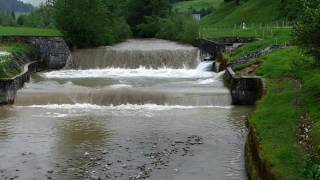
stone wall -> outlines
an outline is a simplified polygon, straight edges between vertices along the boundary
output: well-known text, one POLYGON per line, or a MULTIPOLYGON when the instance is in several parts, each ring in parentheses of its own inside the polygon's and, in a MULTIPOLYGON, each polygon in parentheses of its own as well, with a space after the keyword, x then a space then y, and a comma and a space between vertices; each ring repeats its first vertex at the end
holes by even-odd
POLYGON ((264 81, 265 80, 260 77, 256 76, 250 77, 241 77, 235 74, 235 73, 231 67, 229 65, 226 70, 224 77, 224 79, 226 83, 229 87, 231 92, 232 100, 233 105, 254 105, 257 100, 261 98, 264 94, 266 90, 266 86, 264 81))
POLYGON ((59 69, 63 68, 66 64, 67 60, 71 57, 71 53, 67 45, 63 39, 62 37, 42 37, 22 36, 4 36, 0 37, 0 43, 11 42, 18 42, 25 43, 33 45, 32 46, 35 50, 35 55, 38 60, 42 62, 49 69, 59 69))
POLYGON ((0 79, 0 105, 9 104, 13 104, 18 90, 24 86, 24 83, 29 81, 31 73, 46 69, 59 69, 63 68, 68 60, 71 56, 70 50, 65 42, 62 37, 40 37, 18 36, 0 36, 0 43, 17 42, 30 44, 34 48, 35 52, 31 54, 27 55, 21 55, 13 54, 12 66, 17 69, 21 69, 22 71, 20 74, 14 77, 6 79, 0 79))
MULTIPOLYGON (((36 72, 37 70, 37 61, 32 61, 34 62, 29 62, 23 66, 22 72, 18 75, 14 77, 6 79, 0 79, 0 105, 9 104, 13 104, 15 100, 16 95, 18 90, 22 88, 24 85, 24 83, 29 81, 31 73, 36 72)), ((28 59, 28 57, 26 55, 24 58, 28 59)))

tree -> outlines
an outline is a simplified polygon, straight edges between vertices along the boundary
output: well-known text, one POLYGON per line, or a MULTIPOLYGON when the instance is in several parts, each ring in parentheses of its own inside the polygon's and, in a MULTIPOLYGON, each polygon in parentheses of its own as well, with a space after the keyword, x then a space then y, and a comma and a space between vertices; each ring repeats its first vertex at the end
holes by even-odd
POLYGON ((296 44, 308 53, 312 54, 316 59, 316 63, 319 67, 320 65, 320 30, 319 32, 320 24, 320 0, 304 0, 303 5, 303 11, 301 16, 296 25, 294 26, 293 31, 293 39, 296 44))
POLYGON ((168 18, 164 19, 161 21, 161 25, 159 31, 156 36, 159 38, 178 41, 185 43, 190 43, 192 44, 197 37, 198 39, 199 33, 199 23, 194 20, 191 15, 187 14, 173 14, 168 18))
POLYGON ((128 26, 124 20, 120 17, 114 14, 112 11, 116 11, 112 8, 115 3, 108 3, 112 1, 100 0, 58 0, 56 6, 56 20, 57 26, 63 34, 69 45, 80 48, 88 47, 92 47, 104 45, 108 45, 119 41, 124 39, 128 37, 130 32, 128 26))
POLYGON ((224 0, 224 2, 232 2, 232 1, 236 3, 236 5, 240 5, 240 0, 224 0))
POLYGON ((154 37, 158 28, 159 28, 160 19, 168 17, 170 13, 171 7, 171 5, 168 0, 129 0, 128 5, 128 9, 127 20, 135 36, 144 37, 154 37))
POLYGON ((53 28, 55 27, 54 10, 52 7, 42 4, 40 7, 31 13, 27 15, 20 15, 17 20, 17 23, 21 26, 35 27, 46 28, 53 28))

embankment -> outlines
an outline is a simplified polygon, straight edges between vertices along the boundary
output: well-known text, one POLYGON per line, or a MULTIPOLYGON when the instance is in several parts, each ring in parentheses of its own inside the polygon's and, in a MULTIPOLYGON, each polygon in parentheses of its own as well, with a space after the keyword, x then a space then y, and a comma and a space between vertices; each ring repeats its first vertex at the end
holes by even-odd
POLYGON ((25 82, 29 81, 31 73, 39 70, 52 69, 60 69, 64 67, 71 54, 69 49, 62 37, 41 37, 19 36, 4 36, 0 38, 0 43, 12 43, 10 42, 19 43, 24 43, 30 45, 34 51, 30 54, 24 54, 20 55, 14 54, 12 58, 12 63, 16 66, 21 69, 22 72, 14 77, 5 79, 0 79, 0 104, 13 104, 18 89, 22 88, 25 82))
MULTIPOLYGON (((245 67, 246 65, 249 66, 259 58, 264 56, 274 51, 285 48, 285 46, 271 46, 254 53, 238 59, 229 64, 226 70, 224 77, 226 84, 230 89, 232 98, 233 105, 253 105, 267 93, 267 88, 266 81, 264 78, 257 76, 243 76, 238 73, 235 73, 234 69, 241 66, 245 67)), ((256 128, 255 123, 249 120, 248 123, 249 132, 246 144, 245 151, 246 166, 248 175, 250 179, 260 179, 264 180, 275 179, 279 179, 279 177, 268 158, 265 158, 265 152, 262 152, 261 143, 261 136, 260 132, 262 126, 259 126, 259 132, 256 128)))

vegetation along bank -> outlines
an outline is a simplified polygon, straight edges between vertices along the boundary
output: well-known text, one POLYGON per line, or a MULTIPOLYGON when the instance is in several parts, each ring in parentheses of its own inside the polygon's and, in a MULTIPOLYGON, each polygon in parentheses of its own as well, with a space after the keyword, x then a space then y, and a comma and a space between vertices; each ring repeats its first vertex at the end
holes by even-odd
MULTIPOLYGON (((239 64, 232 68, 238 76, 261 76, 265 79, 267 86, 266 94, 256 104, 256 109, 248 120, 250 132, 246 148, 247 167, 249 176, 253 179, 319 179, 320 175, 319 150, 320 144, 320 106, 319 45, 320 33, 319 29, 320 25, 319 0, 269 0, 196 0, 188 1, 146 0, 111 0, 107 1, 97 0, 90 1, 58 0, 55 7, 42 6, 28 15, 16 17, 13 13, 3 13, 1 24, 0 31, 1 36, 22 35, 39 35, 50 36, 63 35, 68 44, 72 48, 82 48, 113 44, 125 40, 130 37, 150 38, 155 37, 188 43, 192 43, 198 37, 212 39, 228 37, 255 37, 256 41, 243 45, 231 52, 224 53, 220 60, 226 63, 231 63, 274 45, 279 45, 285 47, 254 58, 251 62, 239 64), (202 17, 200 22, 193 21, 190 13, 199 13, 202 17)), ((2 77, 11 77, 20 72, 15 69, 7 70, 9 60, 7 56, 2 56, 2 77)), ((1 48, 9 52, 12 45, 2 44, 1 48)))

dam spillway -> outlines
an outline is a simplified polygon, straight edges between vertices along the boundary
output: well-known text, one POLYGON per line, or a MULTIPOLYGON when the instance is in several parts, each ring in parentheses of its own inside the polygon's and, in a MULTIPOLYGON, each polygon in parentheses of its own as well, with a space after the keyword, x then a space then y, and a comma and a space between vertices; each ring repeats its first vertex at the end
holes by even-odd
POLYGON ((72 60, 67 63, 67 68, 76 69, 90 69, 110 67, 131 68, 138 68, 142 65, 146 68, 158 68, 162 67, 173 68, 196 68, 200 60, 199 55, 199 49, 189 45, 183 45, 173 42, 164 40, 154 39, 133 39, 126 42, 117 44, 117 45, 109 47, 102 47, 91 49, 85 49, 77 50, 72 53, 72 60))
POLYGON ((111 55, 106 52, 96 55, 102 48, 87 50, 79 50, 73 53, 73 58, 64 70, 37 73, 33 75, 31 82, 26 84, 25 88, 19 91, 15 105, 0 107, 0 153, 1 161, 6 163, 0 163, 0 180, 16 176, 26 179, 45 179, 49 177, 57 179, 85 179, 97 177, 104 179, 181 179, 185 180, 204 179, 246 179, 243 154, 246 133, 245 120, 251 109, 246 107, 233 107, 228 89, 224 86, 219 74, 207 71, 212 62, 200 62, 197 48, 166 41, 153 39, 151 40, 131 40, 109 48, 121 49, 123 54, 111 55))

